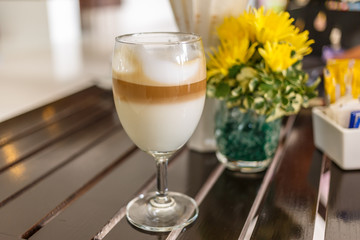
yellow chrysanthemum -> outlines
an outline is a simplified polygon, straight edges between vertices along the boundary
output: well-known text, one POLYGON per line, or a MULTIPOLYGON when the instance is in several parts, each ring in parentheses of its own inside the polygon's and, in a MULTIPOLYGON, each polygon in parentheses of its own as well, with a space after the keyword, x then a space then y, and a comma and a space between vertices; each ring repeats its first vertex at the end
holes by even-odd
POLYGON ((237 64, 246 63, 251 57, 255 51, 256 43, 250 46, 250 40, 245 37, 241 38, 220 39, 221 43, 218 49, 212 49, 212 54, 209 54, 209 58, 207 62, 208 74, 208 78, 216 74, 220 73, 226 76, 228 73, 229 68, 237 64))
POLYGON ((292 24, 294 20, 293 18, 290 18, 290 14, 287 12, 283 12, 277 13, 270 9, 270 10, 265 11, 263 7, 262 7, 257 10, 253 10, 253 14, 255 17, 253 22, 255 31, 256 40, 261 43, 265 43, 268 41, 272 41, 278 42, 288 38, 296 33, 295 26, 292 24))
POLYGON ((210 61, 208 65, 208 72, 209 76, 219 73, 227 75, 229 68, 236 64, 247 62, 257 49, 256 46, 265 46, 262 48, 258 49, 260 54, 264 59, 268 67, 274 71, 281 71, 286 69, 312 51, 310 45, 315 42, 308 39, 309 31, 300 32, 298 28, 293 25, 293 20, 288 12, 276 12, 272 10, 266 10, 262 7, 258 9, 253 9, 246 11, 237 18, 231 17, 225 18, 223 23, 216 29, 221 43, 220 47, 216 50, 212 49, 214 54, 210 56, 210 61))
POLYGON ((217 32, 219 39, 225 39, 240 38, 244 37, 248 34, 245 31, 244 27, 242 22, 240 22, 235 18, 231 16, 224 19, 224 22, 217 28, 217 32))
POLYGON ((285 70, 295 63, 295 62, 299 60, 299 59, 296 55, 292 56, 292 51, 296 50, 295 49, 294 47, 288 44, 284 44, 273 42, 266 42, 264 46, 264 48, 260 48, 258 49, 259 53, 263 58, 265 60, 265 64, 273 71, 278 72, 285 70))
POLYGON ((309 33, 308 31, 304 31, 300 33, 298 28, 295 28, 294 34, 291 35, 285 38, 284 41, 287 42, 293 46, 294 46, 296 53, 301 57, 309 54, 312 52, 312 48, 309 46, 314 43, 314 40, 310 39, 309 41, 308 37, 309 33))
POLYGON ((244 13, 240 15, 237 19, 238 24, 240 28, 242 28, 244 32, 246 32, 249 39, 253 42, 257 41, 256 40, 256 30, 255 25, 256 17, 254 13, 252 11, 248 12, 244 11, 244 13))

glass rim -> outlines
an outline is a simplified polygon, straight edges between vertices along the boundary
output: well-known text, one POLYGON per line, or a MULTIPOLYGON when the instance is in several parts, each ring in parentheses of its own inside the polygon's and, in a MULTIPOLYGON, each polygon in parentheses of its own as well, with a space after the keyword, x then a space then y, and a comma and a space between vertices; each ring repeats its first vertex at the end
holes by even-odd
POLYGON ((132 33, 120 35, 114 38, 117 43, 119 43, 134 45, 170 45, 189 44, 194 43, 199 41, 202 39, 200 35, 190 32, 140 32, 136 33, 132 33), (167 42, 163 41, 142 41, 128 40, 124 40, 130 37, 136 37, 147 36, 145 35, 152 36, 159 36, 163 35, 164 36, 168 35, 171 36, 171 35, 176 36, 191 36, 194 38, 184 40, 170 41, 167 42))

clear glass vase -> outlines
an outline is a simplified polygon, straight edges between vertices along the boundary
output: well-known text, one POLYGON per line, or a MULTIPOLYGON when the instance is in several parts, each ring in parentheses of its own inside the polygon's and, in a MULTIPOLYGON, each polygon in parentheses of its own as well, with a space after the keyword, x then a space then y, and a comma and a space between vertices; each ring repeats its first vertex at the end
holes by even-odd
POLYGON ((280 130, 281 126, 281 118, 267 123, 265 115, 257 115, 254 111, 250 110, 246 112, 241 112, 238 107, 231 108, 227 108, 226 104, 223 100, 219 105, 215 118, 215 135, 217 146, 217 150, 216 154, 219 161, 226 165, 228 169, 244 172, 259 172, 266 169, 274 156, 279 143, 280 130))

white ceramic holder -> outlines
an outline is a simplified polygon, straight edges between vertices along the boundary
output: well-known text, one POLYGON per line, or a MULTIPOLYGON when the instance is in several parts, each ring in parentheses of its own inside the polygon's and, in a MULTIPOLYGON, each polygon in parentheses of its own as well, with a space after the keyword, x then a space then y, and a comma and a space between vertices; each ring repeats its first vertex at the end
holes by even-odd
POLYGON ((336 163, 339 167, 345 170, 353 170, 360 169, 360 129, 353 129, 345 128, 336 123, 335 121, 327 116, 324 111, 324 107, 314 107, 312 110, 312 115, 314 135, 314 140, 315 146, 321 150, 330 157, 332 161, 336 163))

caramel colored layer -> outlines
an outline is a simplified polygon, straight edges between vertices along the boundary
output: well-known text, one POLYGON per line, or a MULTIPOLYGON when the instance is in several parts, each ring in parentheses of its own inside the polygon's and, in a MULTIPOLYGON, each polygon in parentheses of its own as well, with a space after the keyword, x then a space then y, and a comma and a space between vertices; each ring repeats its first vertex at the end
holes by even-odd
POLYGON ((113 78, 113 87, 114 95, 118 97, 123 101, 128 101, 142 103, 168 103, 186 101, 200 97, 204 95, 206 90, 206 79, 196 82, 190 84, 174 86, 151 86, 132 83, 113 78))

